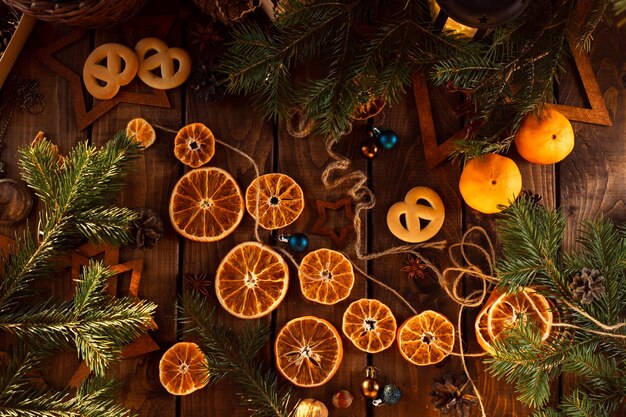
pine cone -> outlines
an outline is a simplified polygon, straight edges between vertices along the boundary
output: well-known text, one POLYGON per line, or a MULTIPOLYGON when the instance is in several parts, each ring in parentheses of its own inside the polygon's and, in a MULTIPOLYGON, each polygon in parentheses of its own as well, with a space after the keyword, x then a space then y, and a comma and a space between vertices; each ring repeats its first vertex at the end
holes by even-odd
POLYGON ((216 101, 221 99, 225 96, 226 92, 224 85, 217 77, 211 61, 207 63, 203 62, 199 62, 193 66, 191 74, 187 86, 193 91, 194 95, 206 101, 216 101))
POLYGON ((209 14, 214 21, 218 20, 225 24, 231 23, 239 19, 260 5, 260 0, 194 0, 195 4, 205 13, 209 14))
POLYGON ((605 288, 603 284, 605 279, 601 274, 599 270, 586 268, 583 268, 581 272, 577 274, 573 277, 573 282, 569 285, 575 298, 580 299, 582 304, 591 304, 595 299, 600 299, 605 292, 605 288))
POLYGON ((131 229, 131 231, 134 237, 134 244, 137 249, 151 249, 160 240, 163 235, 163 221, 157 213, 151 209, 147 208, 134 209, 138 213, 138 217, 133 222, 131 229))
POLYGON ((451 375, 445 374, 442 378, 435 380, 433 384, 433 391, 429 394, 432 397, 431 402, 435 408, 442 414, 452 414, 458 417, 469 417, 471 406, 477 403, 477 397, 473 395, 464 392, 468 381, 466 375, 461 375, 455 379, 451 375))
POLYGON ((534 191, 529 190, 525 190, 521 192, 522 197, 523 197, 536 204, 540 203, 543 197, 539 194, 532 192, 534 191))

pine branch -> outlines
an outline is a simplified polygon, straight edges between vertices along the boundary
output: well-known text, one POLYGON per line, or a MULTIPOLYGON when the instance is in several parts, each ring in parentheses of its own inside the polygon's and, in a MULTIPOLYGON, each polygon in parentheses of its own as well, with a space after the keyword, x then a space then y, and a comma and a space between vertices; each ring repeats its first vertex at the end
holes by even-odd
POLYGON ((510 289, 531 286, 539 293, 553 299, 556 326, 552 328, 550 337, 544 341, 531 322, 518 319, 517 324, 494 343, 495 354, 488 361, 491 374, 513 383, 521 401, 538 408, 535 416, 554 417, 611 416, 618 410, 626 395, 626 340, 618 336, 626 336, 626 328, 610 330, 599 324, 610 325, 622 323, 626 314, 626 300, 623 287, 626 280, 626 237, 622 226, 617 227, 607 220, 584 221, 578 236, 579 249, 564 255, 560 253, 565 227, 565 219, 561 212, 548 210, 527 198, 518 198, 503 214, 497 225, 503 252, 497 264, 497 271, 505 288, 510 289), (587 305, 576 298, 569 286, 573 275, 583 268, 598 269, 604 277, 604 293, 587 305), (546 406, 550 392, 550 381, 554 381, 562 372, 576 376, 576 381, 571 393, 563 398, 558 410, 546 406), (573 330, 563 325, 576 326, 573 330))
POLYGON ((229 377, 236 385, 242 400, 242 405, 248 409, 253 417, 289 417, 289 404, 292 393, 290 388, 283 389, 279 388, 275 374, 271 370, 263 371, 261 364, 255 364, 251 360, 267 342, 269 338, 269 328, 260 324, 251 324, 240 333, 236 333, 216 318, 214 312, 211 312, 205 298, 196 295, 188 294, 181 299, 181 310, 182 322, 185 327, 185 332, 197 340, 208 361, 212 381, 214 382, 223 377, 229 377))
POLYGON ((132 218, 130 212, 124 209, 109 209, 112 195, 121 189, 124 177, 131 167, 130 163, 137 155, 140 150, 138 143, 121 133, 99 150, 86 144, 80 144, 65 158, 60 158, 56 146, 45 139, 21 149, 18 163, 24 180, 46 204, 36 231, 37 239, 36 243, 28 231, 18 238, 16 255, 10 257, 3 265, 3 280, 0 284, 0 311, 7 309, 7 303, 13 304, 33 279, 47 275, 56 259, 74 249, 83 237, 116 245, 131 241, 127 231, 123 230, 132 218), (98 220, 102 222, 101 231, 106 232, 99 239, 95 239, 95 227, 77 224, 76 218, 86 220, 98 220))
POLYGON ((614 13, 621 19, 618 22, 618 26, 622 27, 622 26, 626 25, 626 0, 612 0, 613 5, 613 9, 614 13))
POLYGON ((77 285, 73 302, 58 302, 54 300, 48 300, 0 316, 0 329, 13 333, 30 345, 50 351, 61 348, 67 348, 73 340, 79 355, 96 375, 103 375, 107 366, 113 361, 119 358, 122 346, 131 342, 145 331, 149 326, 156 307, 153 303, 142 303, 129 299, 120 299, 106 300, 103 295, 107 279, 114 275, 100 263, 90 262, 89 266, 85 268, 77 285))

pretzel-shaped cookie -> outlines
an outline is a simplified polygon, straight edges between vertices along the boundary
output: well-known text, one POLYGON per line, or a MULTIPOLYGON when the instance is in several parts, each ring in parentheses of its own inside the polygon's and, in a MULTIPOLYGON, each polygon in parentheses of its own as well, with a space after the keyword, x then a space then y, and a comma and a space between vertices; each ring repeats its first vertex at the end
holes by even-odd
POLYGON ((387 224, 392 234, 401 240, 412 243, 416 243, 425 241, 435 236, 442 226, 445 216, 445 209, 442 200, 436 192, 429 188, 420 186, 412 189, 406 194, 404 201, 398 202, 392 205, 387 214, 387 224), (428 220, 429 222, 423 229, 420 224, 420 219, 428 220), (429 205, 418 204, 419 199, 427 201, 429 205), (401 219, 403 215, 405 218, 405 225, 403 225, 401 219))
POLYGON ((189 77, 191 70, 191 58, 187 52, 180 48, 169 48, 165 42, 157 38, 144 38, 137 43, 135 47, 139 60, 139 68, 138 73, 139 77, 144 83, 153 88, 162 90, 171 89, 179 86, 189 77), (151 71, 159 68, 161 73, 160 76, 151 71), (174 60, 179 63, 179 69, 175 70, 174 60), (157 52, 146 58, 147 53, 153 51, 157 52))
POLYGON ((121 86, 127 85, 132 81, 136 74, 138 69, 138 60, 135 52, 131 49, 123 45, 115 43, 108 43, 95 48, 86 59, 83 69, 83 81, 87 90, 93 97, 102 100, 112 99, 118 92, 121 86), (106 58, 106 66, 100 63, 106 58), (122 71, 122 59, 124 62, 125 67, 122 71), (105 85, 101 85, 98 80, 103 81, 105 85))

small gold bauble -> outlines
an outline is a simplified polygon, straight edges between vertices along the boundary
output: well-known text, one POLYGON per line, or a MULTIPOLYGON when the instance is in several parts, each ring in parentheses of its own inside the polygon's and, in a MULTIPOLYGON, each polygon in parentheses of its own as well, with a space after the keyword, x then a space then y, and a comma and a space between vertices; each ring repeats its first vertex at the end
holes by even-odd
POLYGON ((295 413, 295 417, 328 417, 329 412, 327 408, 324 403, 318 400, 309 398, 301 401, 296 408, 295 413))
POLYGON ((377 398, 380 387, 379 383, 375 379, 369 378, 365 378, 362 382, 361 387, 361 391, 364 396, 368 398, 377 398))

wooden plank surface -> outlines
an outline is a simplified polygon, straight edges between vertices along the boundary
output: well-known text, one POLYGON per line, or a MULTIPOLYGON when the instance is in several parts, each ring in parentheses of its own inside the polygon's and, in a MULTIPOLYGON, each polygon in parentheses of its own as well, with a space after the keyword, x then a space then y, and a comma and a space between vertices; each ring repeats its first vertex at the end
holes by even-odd
MULTIPOLYGON (((171 109, 121 104, 85 131, 78 132, 67 83, 33 59, 34 49, 66 29, 39 24, 15 67, 14 73, 38 79, 47 98, 46 112, 36 117, 17 113, 7 133, 7 147, 1 155, 8 163, 8 178, 18 177, 15 156, 17 148, 30 142, 38 130, 43 130, 65 153, 80 139, 91 139, 93 143, 102 144, 134 117, 144 117, 150 122, 177 130, 184 123, 202 122, 211 128, 217 137, 254 157, 263 172, 281 172, 293 177, 305 191, 306 207, 300 219, 280 233, 304 232, 310 237, 310 250, 332 246, 330 239, 309 233, 316 218, 315 199, 333 201, 345 195, 347 188, 326 191, 319 176, 329 161, 322 137, 290 138, 283 125, 260 120, 245 97, 229 97, 214 103, 189 96, 185 88, 168 91, 171 109)), ((248 411, 239 406, 234 387, 226 382, 199 391, 187 397, 178 398, 168 395, 158 383, 158 361, 163 351, 179 339, 175 303, 178 295, 185 289, 184 274, 208 271, 211 280, 222 257, 236 244, 253 239, 253 220, 247 213, 240 227, 230 237, 213 244, 192 243, 178 236, 169 223, 168 202, 173 185, 186 170, 173 156, 173 134, 157 130, 157 142, 139 159, 119 202, 127 206, 154 208, 165 221, 165 236, 154 249, 141 252, 124 247, 121 254, 123 260, 143 258, 144 266, 140 295, 159 304, 156 320, 160 330, 151 334, 162 350, 123 362, 115 372, 125 380, 125 395, 120 399, 139 411, 141 417, 246 416, 248 411)), ((572 225, 581 220, 604 215, 622 224, 626 219, 624 199, 626 194, 626 141, 624 32, 603 27, 599 32, 590 58, 613 122, 612 128, 575 123, 576 148, 562 164, 542 167, 526 163, 511 151, 522 172, 524 188, 541 194, 546 207, 563 207, 572 225)), ((413 187, 421 184, 435 189, 444 201, 447 219, 437 237, 454 244, 471 225, 482 225, 493 235, 493 217, 478 214, 464 205, 458 191, 459 165, 446 162, 432 170, 426 168, 413 92, 409 93, 396 107, 386 109, 375 121, 398 132, 400 144, 369 163, 359 155, 359 146, 366 136, 364 124, 355 124, 353 133, 343 138, 335 150, 352 159, 352 168, 367 171, 378 203, 368 217, 364 231, 366 250, 377 251, 402 243, 389 232, 385 221, 387 210, 413 187)), ((451 356, 436 366, 416 367, 403 360, 395 345, 377 355, 365 355, 343 336, 344 358, 338 374, 322 388, 296 391, 299 398, 312 397, 325 401, 334 417, 438 416, 428 398, 433 380, 445 373, 460 374, 460 359, 451 356), (380 383, 397 383, 404 391, 404 397, 398 406, 373 407, 358 393, 365 365, 372 364, 381 369, 380 383), (331 395, 339 389, 349 389, 356 398, 349 410, 332 409, 331 395)), ((350 298, 329 308, 306 301, 300 292, 296 269, 292 267, 289 293, 282 305, 266 320, 276 333, 284 323, 295 317, 312 314, 328 319, 339 331, 344 310, 350 302, 362 297, 378 298, 392 309, 399 325, 412 314, 392 294, 358 276, 350 298)), ((456 325, 458 307, 442 293, 432 276, 412 283, 400 269, 405 261, 404 256, 393 256, 357 264, 401 292, 419 312, 431 308, 444 314, 456 325)), ((484 397, 488 415, 529 416, 529 410, 516 401, 512 388, 489 376, 480 360, 467 360, 470 371, 484 397)), ((88 31, 89 35, 57 56, 78 72, 91 48, 105 42, 128 43, 123 31, 88 31)), ((456 98, 433 90, 430 97, 438 136, 445 139, 462 125, 453 115, 456 98)), ((211 165, 229 170, 244 191, 255 175, 248 161, 219 145, 211 165)), ((43 371, 49 384, 62 387, 78 364, 72 352, 61 354, 43 371)), ((558 101, 568 105, 585 103, 574 73, 563 76, 558 101)), ((464 341, 469 352, 480 351, 472 331, 475 313, 469 312, 463 320, 464 341)), ((166 39, 172 45, 187 46, 185 22, 176 23, 166 39)), ((179 13, 180 2, 152 1, 151 13, 179 13)), ((70 281, 63 277, 47 284, 47 291, 58 297, 70 290, 70 281)), ((211 289, 210 304, 216 306, 219 317, 236 327, 243 323, 221 309, 211 289)), ((445 253, 423 252, 443 269, 450 264, 445 253)), ((338 228, 346 224, 341 212, 331 213, 327 225, 338 228)), ((262 352, 262 359, 273 367, 272 345, 262 352)), ((569 381, 554 385, 554 400, 569 381)), ((570 225, 566 246, 573 245, 574 228, 570 225)), ((262 231, 261 236, 269 242, 278 234, 262 231)), ((344 249, 353 258, 352 235, 344 249)), ((153 28, 146 28, 136 36, 148 36, 153 28)), ((4 227, 0 233, 11 234, 17 229, 4 227)))

